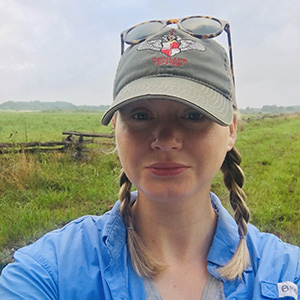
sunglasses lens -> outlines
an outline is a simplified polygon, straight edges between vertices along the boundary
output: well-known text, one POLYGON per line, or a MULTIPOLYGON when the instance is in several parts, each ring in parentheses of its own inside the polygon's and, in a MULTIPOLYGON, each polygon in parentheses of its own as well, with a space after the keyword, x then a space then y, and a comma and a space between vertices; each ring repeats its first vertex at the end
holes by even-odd
POLYGON ((130 43, 132 43, 146 39, 148 37, 153 35, 158 32, 164 27, 163 23, 162 23, 158 21, 149 21, 151 22, 144 23, 130 29, 127 33, 125 37, 125 42, 130 43))
POLYGON ((187 31, 197 35, 210 35, 218 33, 223 30, 222 29, 222 25, 216 20, 203 17, 196 17, 192 18, 188 18, 182 21, 181 24, 182 28, 187 31))

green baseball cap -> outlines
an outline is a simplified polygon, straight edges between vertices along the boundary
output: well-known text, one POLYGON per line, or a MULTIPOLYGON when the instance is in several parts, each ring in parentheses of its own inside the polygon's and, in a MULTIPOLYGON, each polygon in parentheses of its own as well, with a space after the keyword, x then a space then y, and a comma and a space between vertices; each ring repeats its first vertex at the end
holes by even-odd
POLYGON ((206 116, 221 125, 228 125, 232 123, 233 117, 233 109, 236 105, 234 84, 227 54, 224 48, 213 39, 200 39, 192 36, 178 29, 166 28, 150 38, 138 44, 128 47, 119 62, 114 83, 113 102, 111 106, 104 114, 101 120, 102 125, 107 125, 116 111, 128 104, 145 99, 168 100, 180 102, 198 110, 206 116))

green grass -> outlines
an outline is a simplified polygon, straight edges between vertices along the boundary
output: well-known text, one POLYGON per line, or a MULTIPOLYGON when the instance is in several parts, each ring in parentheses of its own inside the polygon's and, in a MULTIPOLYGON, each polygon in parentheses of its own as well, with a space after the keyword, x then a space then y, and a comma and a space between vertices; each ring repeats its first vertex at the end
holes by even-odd
MULTIPOLYGON (((300 115, 293 117, 286 116, 275 118, 268 118, 261 120, 252 120, 244 125, 244 129, 238 134, 236 145, 243 158, 242 165, 246 177, 244 189, 248 197, 247 204, 251 213, 251 217, 250 222, 257 226, 260 230, 273 233, 286 241, 300 246, 300 135, 300 115)), ((220 173, 214 182, 213 186, 225 202, 228 196, 227 192, 220 183, 221 179, 220 173)))
POLYGON ((8 112, 0 111, 0 143, 9 142, 30 142, 37 141, 41 142, 50 141, 62 141, 62 131, 87 131, 93 133, 109 133, 112 131, 111 126, 100 126, 101 115, 97 112, 8 112))
POLYGON ((252 222, 256 224, 262 230, 275 233, 280 236, 285 240, 300 245, 300 117, 296 118, 282 117, 281 119, 273 118, 258 122, 254 122, 245 128, 236 144, 240 148, 244 158, 243 164, 245 172, 246 180, 245 190, 249 196, 248 204, 252 213, 252 222))
MULTIPOLYGON (((101 214, 112 206, 118 195, 118 178, 120 167, 116 153, 106 154, 97 150, 103 146, 97 145, 92 152, 85 154, 83 160, 73 160, 70 154, 51 154, 37 153, 33 155, 17 154, 0 156, 0 269, 11 257, 11 250, 32 242, 46 232, 59 227, 73 219, 86 214, 101 214)), ((300 246, 300 145, 300 116, 292 117, 286 116, 259 120, 254 118, 246 122, 239 133, 236 145, 243 157, 242 167, 246 176, 245 190, 248 197, 248 203, 251 213, 251 222, 263 231, 275 233, 284 240, 300 246)), ((100 126, 100 115, 95 113, 60 112, 56 113, 6 113, 0 112, 0 142, 50 141, 51 140, 60 141, 64 130, 78 130, 90 132, 111 132, 112 128, 100 126)), ((213 190, 228 208, 227 193, 222 183, 221 175, 219 173, 213 184, 213 190)))
POLYGON ((102 213, 117 195, 118 183, 116 179, 119 173, 119 166, 116 155, 107 156, 103 154, 93 158, 88 163, 71 161, 71 158, 54 155, 50 158, 41 162, 36 160, 36 158, 28 158, 22 154, 17 159, 18 165, 15 169, 6 174, 12 178, 2 178, 1 195, 1 214, 0 245, 3 247, 7 242, 12 241, 17 242, 21 237, 21 243, 25 242, 29 238, 36 236, 35 232, 43 231, 54 225, 56 227, 82 214, 96 213, 102 213))

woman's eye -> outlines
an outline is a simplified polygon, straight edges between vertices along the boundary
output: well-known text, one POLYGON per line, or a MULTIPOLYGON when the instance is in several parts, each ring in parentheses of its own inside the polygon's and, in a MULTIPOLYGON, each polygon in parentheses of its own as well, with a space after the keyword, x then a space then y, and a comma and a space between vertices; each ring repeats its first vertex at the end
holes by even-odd
POLYGON ((196 112, 191 112, 187 113, 184 117, 184 119, 187 119, 193 121, 198 121, 203 119, 204 117, 204 115, 199 112, 194 111, 196 112))
POLYGON ((143 121, 151 119, 150 115, 148 113, 144 112, 138 112, 140 113, 135 113, 132 117, 132 119, 140 121, 143 121))

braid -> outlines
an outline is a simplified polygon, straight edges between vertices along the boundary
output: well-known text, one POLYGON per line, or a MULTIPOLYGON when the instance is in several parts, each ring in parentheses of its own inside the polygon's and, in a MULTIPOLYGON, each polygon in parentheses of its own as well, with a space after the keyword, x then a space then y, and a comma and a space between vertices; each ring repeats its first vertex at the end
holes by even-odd
POLYGON ((230 193, 230 201, 231 205, 234 210, 234 218, 238 226, 238 232, 240 237, 240 241, 233 257, 227 265, 219 269, 220 275, 230 280, 234 280, 236 277, 241 278, 243 272, 249 264, 250 260, 246 241, 247 231, 248 233, 247 225, 250 215, 245 200, 246 200, 246 196, 242 188, 244 184, 244 173, 240 167, 241 157, 238 151, 234 148, 228 152, 221 168, 224 176, 224 183, 230 193))
POLYGON ((134 226, 134 222, 131 215, 131 195, 130 191, 132 186, 132 184, 123 170, 120 177, 120 193, 119 191, 120 205, 119 211, 127 230, 127 242, 129 251, 131 256, 131 260, 134 268, 138 275, 144 277, 148 277, 153 278, 157 273, 161 271, 164 267, 155 260, 138 235, 135 230, 134 226))
POLYGON ((120 203, 120 209, 119 207, 120 214, 123 220, 125 225, 128 227, 131 225, 132 221, 130 215, 131 197, 131 193, 130 193, 132 185, 131 183, 124 172, 122 171, 121 175, 120 176, 120 189, 119 193, 120 203))

